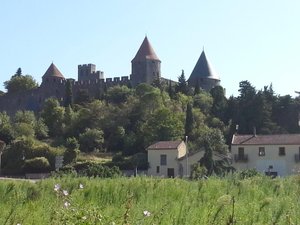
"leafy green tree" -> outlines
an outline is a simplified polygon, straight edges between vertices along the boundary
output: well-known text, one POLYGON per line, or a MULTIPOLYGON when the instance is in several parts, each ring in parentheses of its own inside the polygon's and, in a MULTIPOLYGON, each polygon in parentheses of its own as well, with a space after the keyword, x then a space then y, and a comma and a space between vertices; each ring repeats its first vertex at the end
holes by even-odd
POLYGON ((211 113, 225 123, 228 122, 226 119, 227 104, 227 100, 225 96, 225 92, 224 88, 220 86, 216 86, 210 90, 210 93, 213 99, 213 105, 212 103, 211 113))
POLYGON ((0 112, 0 140, 2 140, 7 144, 11 142, 14 138, 14 133, 13 128, 11 123, 10 118, 7 114, 6 112, 0 112))
POLYGON ((193 103, 194 107, 201 109, 201 111, 205 113, 205 114, 209 114, 211 111, 213 104, 213 99, 211 95, 207 92, 203 91, 201 93, 194 96, 193 97, 193 103))
POLYGON ((35 133, 36 138, 40 140, 44 139, 48 137, 48 134, 49 130, 44 121, 42 118, 38 118, 40 119, 37 119, 34 127, 35 133))
POLYGON ((34 89, 38 87, 38 86, 37 82, 33 79, 33 77, 29 75, 24 75, 26 76, 21 75, 21 71, 18 70, 16 74, 12 76, 10 80, 4 82, 4 86, 8 93, 18 93, 34 89))
POLYGON ((79 138, 80 150, 84 152, 100 151, 104 151, 103 146, 104 140, 103 135, 103 131, 98 129, 91 129, 87 128, 85 132, 79 135, 79 138))
POLYGON ((172 112, 167 108, 163 108, 159 109, 151 115, 146 123, 143 128, 143 134, 145 137, 145 147, 154 142, 157 141, 180 140, 182 137, 184 133, 184 126, 183 121, 181 115, 172 112))
POLYGON ((192 109, 192 105, 191 104, 187 104, 186 116, 185 123, 185 136, 186 136, 190 137, 192 133, 194 126, 194 121, 192 109))
POLYGON ((61 135, 62 135, 63 131, 64 123, 64 117, 65 111, 64 107, 61 107, 57 99, 52 98, 48 98, 44 103, 43 110, 42 108, 41 116, 43 119, 49 130, 49 135, 52 137, 57 137, 61 135))
POLYGON ((72 137, 74 138, 68 138, 65 145, 66 147, 66 149, 64 153, 64 164, 66 165, 71 163, 76 162, 78 156, 80 151, 79 150, 79 144, 76 138, 72 137))
POLYGON ((127 86, 113 86, 107 90, 106 97, 107 101, 111 103, 117 104, 124 103, 132 92, 127 86))

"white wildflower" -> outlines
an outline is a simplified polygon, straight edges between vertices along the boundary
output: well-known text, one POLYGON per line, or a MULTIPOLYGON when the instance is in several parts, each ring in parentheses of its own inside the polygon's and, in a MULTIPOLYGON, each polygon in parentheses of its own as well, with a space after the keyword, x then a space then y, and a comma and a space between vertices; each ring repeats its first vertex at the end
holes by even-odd
POLYGON ((83 189, 84 188, 83 184, 79 184, 79 189, 83 189))
POLYGON ((54 187, 54 191, 56 191, 56 192, 60 190, 60 185, 59 184, 55 184, 54 187))
POLYGON ((71 204, 69 202, 65 202, 64 205, 67 209, 71 204))
POLYGON ((148 217, 152 214, 148 211, 146 209, 144 212, 143 210, 143 215, 146 217, 148 217))
POLYGON ((85 220, 88 218, 85 216, 83 216, 82 219, 85 220))
POLYGON ((63 195, 68 196, 69 194, 67 190, 63 190, 63 195))

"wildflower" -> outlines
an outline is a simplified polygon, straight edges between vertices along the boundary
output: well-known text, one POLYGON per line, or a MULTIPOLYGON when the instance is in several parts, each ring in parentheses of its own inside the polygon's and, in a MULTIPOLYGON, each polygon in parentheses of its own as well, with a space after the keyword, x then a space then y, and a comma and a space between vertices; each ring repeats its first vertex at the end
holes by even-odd
POLYGON ((83 184, 79 184, 79 189, 83 189, 84 188, 83 184))
POLYGON ((54 187, 54 191, 56 191, 56 192, 60 189, 60 185, 59 184, 55 184, 54 187))
POLYGON ((70 203, 69 202, 65 202, 64 205, 67 209, 70 205, 70 203))
POLYGON ((22 225, 19 223, 17 223, 17 225, 22 225))
POLYGON ((82 219, 85 220, 88 218, 85 216, 83 216, 82 219))
POLYGON ((152 214, 148 211, 146 210, 144 211, 143 212, 143 213, 145 217, 148 217, 152 214))
POLYGON ((111 225, 116 225, 116 223, 114 222, 112 222, 111 225))
POLYGON ((68 191, 64 190, 63 191, 63 195, 68 196, 69 195, 68 191))

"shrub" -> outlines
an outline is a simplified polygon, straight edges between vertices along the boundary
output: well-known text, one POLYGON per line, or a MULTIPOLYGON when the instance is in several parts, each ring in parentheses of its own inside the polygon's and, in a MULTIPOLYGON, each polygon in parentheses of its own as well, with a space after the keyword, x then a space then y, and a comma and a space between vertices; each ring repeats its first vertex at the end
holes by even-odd
POLYGON ((43 157, 35 157, 35 158, 27 160, 25 160, 24 169, 25 172, 33 173, 44 172, 49 172, 50 168, 50 164, 47 158, 43 157))
POLYGON ((238 177, 241 179, 246 179, 252 177, 262 175, 255 169, 245 169, 243 170, 238 172, 238 177))
POLYGON ((205 178, 207 173, 207 169, 199 164, 200 163, 196 163, 192 165, 191 172, 191 179, 197 179, 195 180, 205 178))
POLYGON ((78 156, 79 152, 79 145, 77 139, 73 137, 74 138, 68 138, 67 141, 66 145, 66 149, 64 153, 64 164, 67 165, 67 164, 75 162, 78 156))
POLYGON ((102 146, 104 141, 103 135, 103 131, 101 130, 95 129, 91 129, 87 128, 84 133, 80 134, 79 136, 80 150, 84 152, 101 151, 103 150, 102 146))
POLYGON ((79 163, 74 165, 74 168, 79 175, 91 177, 98 177, 107 178, 119 176, 121 175, 121 172, 118 167, 115 166, 111 167, 105 166, 105 165, 93 162, 85 162, 83 163, 79 163))

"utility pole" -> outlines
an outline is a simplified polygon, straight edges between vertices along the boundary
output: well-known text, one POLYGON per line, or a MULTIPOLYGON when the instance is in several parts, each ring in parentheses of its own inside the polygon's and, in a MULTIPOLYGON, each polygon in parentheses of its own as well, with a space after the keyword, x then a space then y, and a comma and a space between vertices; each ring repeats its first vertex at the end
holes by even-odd
POLYGON ((185 139, 186 149, 186 176, 188 179, 189 175, 189 173, 188 169, 189 171, 188 158, 188 136, 184 137, 187 139, 185 139))

